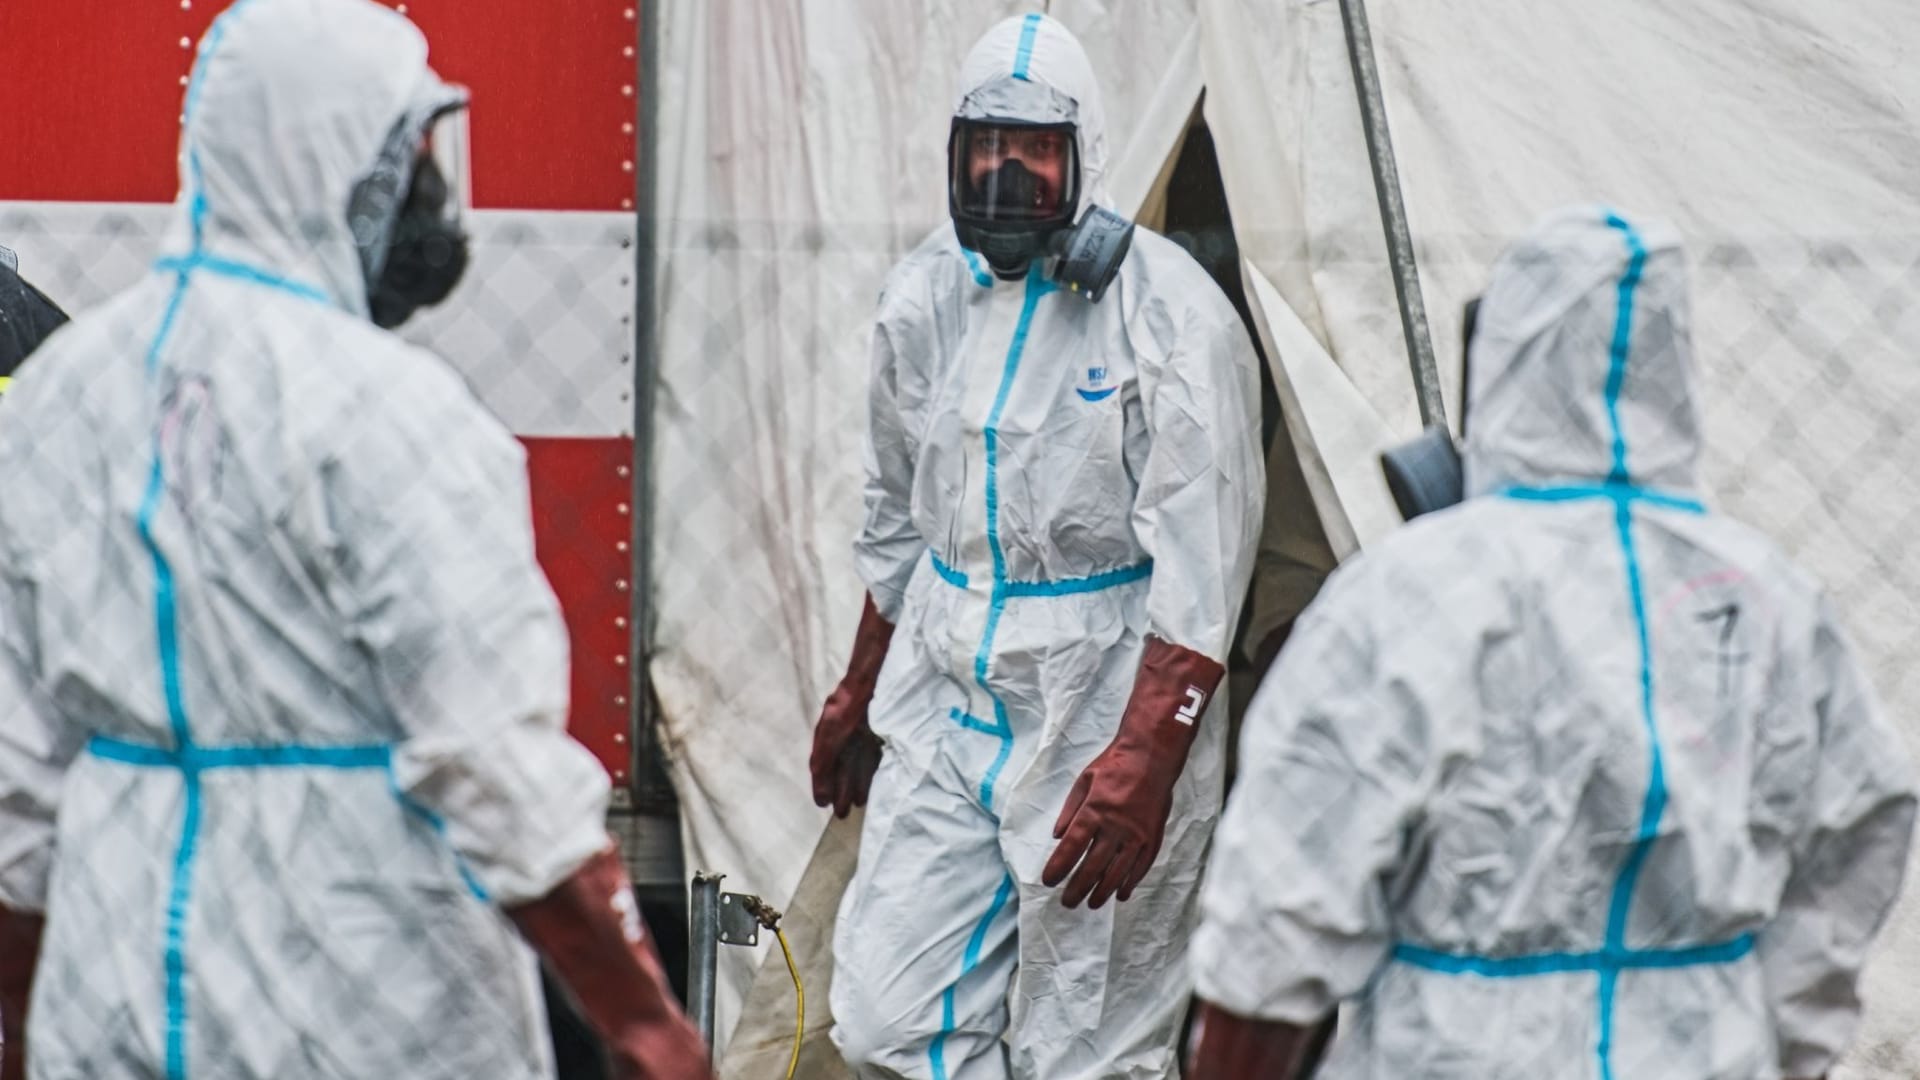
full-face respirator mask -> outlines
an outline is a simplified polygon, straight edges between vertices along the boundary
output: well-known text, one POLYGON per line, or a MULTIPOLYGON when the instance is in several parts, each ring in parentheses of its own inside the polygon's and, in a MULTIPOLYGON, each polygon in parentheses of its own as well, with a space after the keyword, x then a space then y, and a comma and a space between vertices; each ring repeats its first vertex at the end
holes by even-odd
POLYGON ((1115 278, 1132 242, 1133 223, 1105 208, 1090 205, 1076 220, 1083 184, 1075 103, 1049 87, 1011 77, 990 83, 969 95, 952 121, 949 142, 949 209, 960 244, 981 255, 995 274, 1006 280, 1022 277, 1035 260, 1042 260, 1043 273, 1060 287, 1098 301, 1115 278))

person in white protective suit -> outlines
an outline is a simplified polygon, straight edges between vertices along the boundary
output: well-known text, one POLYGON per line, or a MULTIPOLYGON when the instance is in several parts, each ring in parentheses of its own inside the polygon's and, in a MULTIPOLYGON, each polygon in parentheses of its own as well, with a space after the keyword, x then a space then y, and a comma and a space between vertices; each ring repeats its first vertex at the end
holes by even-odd
POLYGON ((1552 214, 1496 264, 1469 351, 1463 504, 1418 517, 1334 573, 1251 704, 1241 745, 1241 772, 1220 829, 1191 960, 1202 1007, 1191 1077, 1290 1076, 1304 1031, 1344 999, 1354 1003, 1319 1074, 1329 1080, 1587 1078, 1767 1080, 1823 1076, 1848 1043, 1858 1015, 1857 974, 1903 879, 1915 809, 1913 773, 1818 585, 1763 536, 1703 505, 1696 472, 1702 443, 1691 368, 1687 277, 1674 231, 1601 208, 1552 214))
POLYGON ((153 272, 54 336, 0 405, 0 781, 0 995, 7 1077, 358 1080, 375 1077, 529 1080, 553 1075, 532 943, 605 1040, 618 1078, 707 1076, 705 1048, 671 1000, 604 822, 607 775, 566 733, 568 642, 553 595, 534 558, 523 451, 441 360, 380 329, 450 292, 465 261, 451 177, 436 157, 467 97, 428 68, 426 39, 404 18, 367 0, 240 0, 207 33, 187 93, 179 216, 153 272))
POLYGON ((951 139, 953 219, 896 266, 885 286, 873 342, 865 523, 855 547, 868 598, 847 674, 822 713, 811 758, 816 800, 841 812, 867 804, 856 874, 844 897, 835 939, 834 1040, 861 1077, 1161 1078, 1176 1072, 1175 1045, 1190 990, 1183 962, 1203 859, 1219 807, 1224 726, 1210 708, 1247 584, 1262 508, 1258 375, 1252 346, 1233 308, 1199 266, 1166 239, 1133 227, 1102 206, 1107 150, 1099 95, 1082 48, 1059 22, 1036 14, 995 25, 965 58, 951 139))

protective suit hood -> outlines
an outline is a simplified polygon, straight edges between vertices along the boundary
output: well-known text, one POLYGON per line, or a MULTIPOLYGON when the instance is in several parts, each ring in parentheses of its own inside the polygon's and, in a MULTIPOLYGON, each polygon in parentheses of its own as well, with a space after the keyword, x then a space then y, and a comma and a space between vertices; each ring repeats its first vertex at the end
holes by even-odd
POLYGON ((1495 265, 1471 346, 1464 464, 1466 492, 1470 497, 1512 488, 1624 484, 1674 491, 1694 490, 1702 436, 1693 388, 1688 287, 1678 234, 1665 223, 1639 221, 1601 207, 1578 207, 1555 212, 1541 221, 1495 265))
POLYGON ((1038 13, 1007 18, 994 25, 976 42, 963 61, 953 114, 975 116, 982 106, 997 118, 1042 123, 1060 119, 1025 109, 1004 110, 996 107, 995 86, 1010 80, 1038 83, 1053 90, 1073 105, 1081 173, 1080 193, 1075 213, 1076 220, 1091 205, 1111 205, 1104 184, 1108 158, 1103 100, 1090 62, 1077 38, 1059 21, 1038 13))
POLYGON ((409 20, 376 4, 312 0, 240 0, 207 34, 188 90, 182 147, 180 217, 166 247, 169 254, 233 261, 325 294, 336 305, 358 316, 367 314, 367 286, 347 212, 354 186, 372 168, 388 135, 402 117, 460 97, 429 69, 427 40, 409 20))

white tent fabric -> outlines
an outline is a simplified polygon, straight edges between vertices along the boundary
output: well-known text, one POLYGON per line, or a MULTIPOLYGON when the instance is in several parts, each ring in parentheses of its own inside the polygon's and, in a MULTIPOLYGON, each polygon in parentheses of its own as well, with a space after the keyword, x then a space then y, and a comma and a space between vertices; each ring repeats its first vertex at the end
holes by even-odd
MULTIPOLYGON (((941 175, 954 72, 972 38, 1002 16, 1043 5, 1082 36, 1107 92, 1121 208, 1152 207, 1201 85, 1256 311, 1312 497, 1342 554, 1393 524, 1370 455, 1416 429, 1413 396, 1338 7, 1334 0, 1057 0, 1053 3, 838 0, 675 2, 659 6, 657 309, 659 376, 654 445, 655 679, 692 865, 729 873, 727 885, 793 907, 795 937, 826 931, 853 855, 852 830, 811 806, 804 770, 812 720, 843 659, 860 602, 848 544, 857 519, 865 348, 874 299, 887 266, 944 218, 941 175)), ((1675 221, 1695 258, 1696 340, 1705 378, 1709 487, 1721 507, 1769 531, 1830 584, 1893 716, 1920 736, 1920 674, 1908 661, 1920 638, 1920 480, 1909 474, 1920 457, 1920 171, 1920 11, 1898 0, 1812 6, 1781 0, 1712 0, 1692 5, 1495 0, 1468 6, 1370 0, 1369 13, 1449 409, 1457 407, 1458 314, 1504 243, 1550 207, 1599 199, 1675 221)), ((1868 972, 1869 1015, 1853 1059, 1854 1077, 1920 1075, 1920 908, 1909 901, 1868 972)), ((762 975, 724 1074, 774 1076, 792 1023, 784 964, 764 949, 724 951, 720 1033, 724 1046, 756 968, 762 975)), ((813 1029, 825 1028, 826 948, 799 942, 813 1029)))
MULTIPOLYGON (((1273 372, 1288 433, 1294 435, 1302 474, 1333 553, 1344 559, 1400 522, 1378 463, 1378 454, 1397 440, 1379 414, 1341 370, 1266 276, 1249 261, 1245 270, 1256 326, 1273 372)), ((1269 533, 1281 526, 1281 519, 1269 513, 1269 533)))

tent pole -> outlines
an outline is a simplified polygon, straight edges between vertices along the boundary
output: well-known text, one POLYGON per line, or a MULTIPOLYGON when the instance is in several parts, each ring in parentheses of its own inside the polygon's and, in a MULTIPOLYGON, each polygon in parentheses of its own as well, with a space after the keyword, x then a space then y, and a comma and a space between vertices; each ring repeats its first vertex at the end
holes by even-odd
POLYGON ((671 789, 662 792, 657 781, 660 749, 650 671, 653 648, 652 531, 655 513, 653 485, 653 419, 658 362, 659 315, 657 266, 659 226, 657 203, 659 53, 665 4, 638 5, 635 135, 635 184, 634 305, 632 314, 633 452, 631 495, 631 589, 629 595, 629 779, 637 807, 657 811, 661 802, 671 802, 671 789))
POLYGON ((1446 424, 1443 399, 1421 291, 1407 216, 1392 146, 1364 0, 1341 0, 1340 6, 1390 263, 1422 426, 1446 424))
POLYGON ((688 979, 688 1012, 708 1049, 710 1062, 713 1055, 717 982, 717 952, 721 937, 720 916, 720 883, 724 875, 699 872, 692 878, 690 924, 690 969, 688 979))

